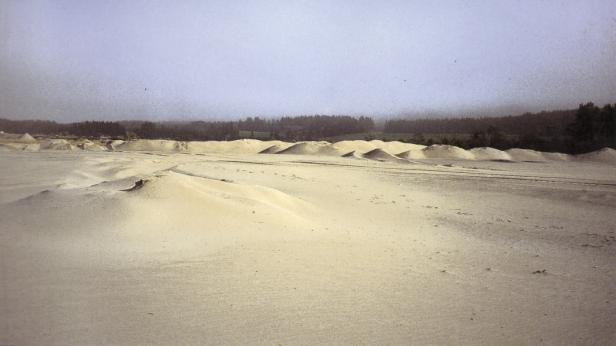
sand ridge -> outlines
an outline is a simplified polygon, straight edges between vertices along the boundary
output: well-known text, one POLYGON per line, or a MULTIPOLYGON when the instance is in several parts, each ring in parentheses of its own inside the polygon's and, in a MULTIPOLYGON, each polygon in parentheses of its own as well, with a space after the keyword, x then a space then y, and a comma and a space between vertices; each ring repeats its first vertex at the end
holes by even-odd
MULTIPOLYGON (((228 153, 201 155, 140 151, 97 152, 78 149, 37 152, 9 151, 0 153, 0 230, 3 294, 0 298, 4 319, 0 327, 0 344, 141 344, 145 343, 284 344, 308 343, 379 344, 460 344, 609 343, 614 337, 616 236, 610 226, 615 223, 616 192, 612 166, 592 161, 557 161, 508 163, 499 161, 459 161, 455 165, 433 164, 426 160, 407 165, 378 160, 392 157, 383 149, 369 151, 372 160, 355 153, 354 158, 312 155, 243 154, 231 157, 228 153)), ((250 141, 234 145, 251 146, 258 143, 250 141)))
POLYGON ((465 149, 450 145, 437 145, 426 146, 396 141, 386 142, 379 140, 348 140, 332 143, 325 141, 308 141, 293 143, 276 140, 264 141, 253 139, 244 139, 229 141, 196 141, 154 140, 142 139, 125 141, 117 140, 102 142, 87 140, 45 139, 36 139, 28 134, 21 135, 2 133, 0 137, 0 150, 11 151, 67 150, 149 152, 202 154, 282 154, 351 157, 402 163, 410 161, 431 159, 442 160, 535 162, 570 161, 590 161, 616 165, 616 151, 608 147, 592 153, 577 155, 571 155, 560 153, 546 153, 533 150, 516 148, 503 151, 488 147, 465 149))

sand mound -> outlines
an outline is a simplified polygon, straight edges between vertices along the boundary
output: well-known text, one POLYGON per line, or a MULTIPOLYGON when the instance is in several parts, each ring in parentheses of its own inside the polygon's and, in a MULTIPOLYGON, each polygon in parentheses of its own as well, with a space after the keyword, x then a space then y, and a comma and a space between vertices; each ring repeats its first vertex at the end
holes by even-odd
POLYGON ((35 151, 40 151, 41 147, 39 143, 31 143, 25 145, 22 150, 26 151, 37 152, 35 151))
POLYGON ((106 148, 109 150, 113 151, 117 149, 117 147, 124 143, 126 141, 120 140, 111 140, 113 141, 108 141, 106 144, 106 148))
POLYGON ((260 151, 259 154, 274 154, 279 152, 287 148, 288 146, 279 145, 277 144, 278 145, 273 145, 265 149, 260 151))
POLYGON ((408 162, 405 160, 400 158, 393 155, 382 149, 378 148, 363 154, 362 156, 367 159, 385 162, 408 162))
POLYGON ((412 160, 421 159, 425 159, 426 157, 423 151, 424 150, 407 150, 394 155, 402 159, 412 160))
POLYGON ((17 151, 24 150, 24 149, 27 145, 27 144, 11 142, 7 142, 9 143, 0 143, 0 146, 4 149, 1 151, 17 151))
POLYGON ((347 158, 361 159, 363 158, 362 156, 357 153, 357 151, 353 151, 346 153, 341 156, 347 158))
POLYGON ((37 140, 28 133, 26 133, 24 134, 18 138, 18 141, 22 143, 35 143, 36 141, 37 140))
POLYGON ((86 139, 77 145, 77 147, 83 150, 90 151, 107 151, 107 148, 103 146, 86 139))
POLYGON ((208 153, 231 154, 256 154, 270 147, 277 145, 283 149, 289 146, 291 144, 276 140, 270 141, 264 141, 253 139, 239 139, 241 140, 227 141, 195 141, 187 142, 187 151, 191 153, 208 153))
POLYGON ((0 333, 0 345, 91 344, 144 344, 148 343, 223 344, 279 343, 404 344, 502 344, 571 343, 574 337, 579 343, 614 344, 613 296, 616 291, 616 273, 613 269, 615 243, 612 225, 616 224, 613 166, 580 161, 552 164, 514 164, 498 162, 452 161, 413 165, 348 160, 337 157, 255 155, 217 158, 183 155, 147 155, 131 152, 83 153, 0 153, 0 231, 2 270, 2 314, 9 323, 0 333), (131 175, 118 182, 117 175, 131 175), (539 293, 550 292, 549 300, 539 293))
POLYGON ((374 144, 367 141, 361 140, 348 140, 344 141, 340 141, 332 144, 332 147, 341 152, 345 153, 349 153, 354 151, 357 152, 367 152, 376 148, 374 144))
POLYGON ((303 142, 292 145, 288 148, 278 152, 278 154, 284 154, 307 155, 331 155, 338 156, 342 155, 342 152, 335 148, 328 142, 303 142))
POLYGON ((366 141, 362 140, 351 140, 347 141, 342 141, 332 144, 333 147, 341 152, 349 152, 353 151, 360 152, 368 152, 375 149, 381 149, 391 153, 397 153, 407 151, 417 151, 425 148, 425 146, 395 141, 386 142, 379 140, 366 141))
POLYGON ((40 144, 40 148, 46 150, 74 150, 76 146, 74 146, 66 140, 64 139, 51 139, 44 141, 40 144))
POLYGON ((422 150, 426 158, 441 159, 471 160, 474 160, 474 155, 470 152, 461 148, 455 146, 447 145, 432 145, 422 150))
POLYGON ((553 161, 569 161, 571 160, 571 156, 567 154, 554 152, 542 152, 542 156, 543 155, 545 159, 553 161))
MULTIPOLYGON (((242 208, 246 214, 252 212, 246 208, 260 206, 270 208, 277 212, 284 211, 299 211, 303 208, 308 206, 306 202, 275 189, 263 186, 240 184, 221 178, 201 176, 180 170, 170 170, 170 171, 143 179, 145 183, 136 192, 140 193, 149 199, 160 197, 176 198, 180 196, 184 199, 201 200, 194 206, 200 209, 206 204, 213 214, 213 209, 225 209, 230 214, 237 213, 242 208), (232 210, 231 204, 236 204, 232 210)), ((129 188, 134 189, 135 185, 129 188)))
POLYGON ((494 148, 488 147, 482 147, 478 148, 474 148, 469 151, 472 153, 476 160, 495 161, 512 161, 511 156, 507 152, 499 150, 494 148))
POLYGON ((128 151, 145 151, 168 152, 180 152, 186 150, 186 143, 172 140, 150 140, 140 139, 138 140, 133 140, 129 141, 119 144, 114 147, 115 150, 128 151))
POLYGON ((375 147, 380 148, 388 152, 393 153, 400 153, 406 151, 415 151, 422 150, 426 147, 424 145, 420 145, 408 143, 405 143, 397 141, 390 141, 386 142, 379 140, 374 140, 369 142, 375 144, 375 147))
POLYGON ((599 162, 609 164, 616 164, 616 150, 608 147, 592 152, 584 154, 577 155, 574 157, 578 160, 586 161, 599 162))
POLYGON ((37 142, 35 141, 37 140, 27 133, 23 134, 23 135, 12 133, 8 133, 2 132, 4 133, 0 133, 0 140, 3 142, 25 143, 32 143, 37 142))
MULTIPOLYGON (((179 152, 197 154, 201 153, 224 154, 283 154, 339 156, 371 159, 380 161, 403 162, 410 160, 433 159, 523 161, 537 162, 550 161, 569 161, 574 157, 560 153, 545 153, 528 149, 511 149, 504 151, 488 147, 474 148, 468 151, 458 147, 449 145, 432 145, 428 147, 420 145, 395 141, 386 142, 379 140, 354 140, 342 141, 332 144, 325 141, 311 141, 291 143, 276 140, 264 141, 253 139, 243 139, 231 141, 193 141, 187 142, 171 140, 153 140, 143 139, 126 141, 118 140, 109 141, 104 145, 95 141, 86 140, 47 139, 40 142, 27 133, 22 135, 2 133, 0 137, 3 151, 74 150, 78 148, 85 151, 145 151, 174 153, 179 152), (399 153, 394 155, 389 153, 399 153)), ((613 155, 614 149, 605 148, 596 152, 577 156, 575 159, 599 162, 614 163, 613 155)))
POLYGON ((547 161, 541 152, 529 149, 523 149, 515 148, 506 150, 506 153, 508 153, 514 161, 537 162, 547 161))

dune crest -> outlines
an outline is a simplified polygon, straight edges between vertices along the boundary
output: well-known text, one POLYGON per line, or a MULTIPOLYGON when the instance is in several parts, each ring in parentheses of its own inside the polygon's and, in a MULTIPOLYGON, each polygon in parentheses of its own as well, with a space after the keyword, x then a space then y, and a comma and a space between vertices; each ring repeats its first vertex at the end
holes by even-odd
POLYGON ((380 161, 385 162, 390 162, 407 163, 409 162, 401 158, 395 156, 382 149, 378 148, 370 151, 361 155, 365 158, 372 160, 380 161))
POLYGON ((475 159, 474 155, 470 152, 456 146, 448 145, 440 145, 434 144, 422 150, 426 158, 441 159, 471 160, 475 159))
POLYGON ((301 142, 293 145, 283 150, 278 152, 278 154, 284 154, 307 155, 322 155, 341 156, 343 153, 331 145, 329 142, 322 141, 320 142, 301 142))
POLYGON ((5 151, 73 150, 94 151, 136 151, 170 153, 209 154, 279 154, 335 156, 359 158, 395 162, 406 162, 410 160, 436 159, 449 160, 504 161, 520 162, 584 161, 607 164, 616 164, 614 149, 605 148, 589 153, 574 155, 550 152, 542 152, 530 149, 511 148, 504 151, 489 147, 481 147, 468 150, 455 146, 435 144, 427 147, 422 145, 393 141, 387 142, 380 140, 346 140, 333 143, 325 141, 306 141, 294 143, 277 140, 264 141, 255 139, 241 139, 230 141, 182 141, 145 139, 100 141, 84 139, 71 140, 63 139, 37 139, 26 133, 22 135, 17 134, 1 133, 0 138, 0 150, 5 151))
POLYGON ((482 160, 503 161, 513 161, 512 157, 506 152, 494 148, 488 147, 482 147, 478 148, 474 148, 469 151, 475 158, 477 160, 482 160))
POLYGON ((584 154, 576 155, 575 159, 583 161, 590 161, 603 163, 610 164, 616 164, 616 150, 611 148, 606 147, 596 151, 584 154))
POLYGON ((506 150, 506 153, 510 155, 514 161, 531 162, 541 162, 546 161, 546 159, 541 152, 530 149, 524 149, 514 148, 506 150))

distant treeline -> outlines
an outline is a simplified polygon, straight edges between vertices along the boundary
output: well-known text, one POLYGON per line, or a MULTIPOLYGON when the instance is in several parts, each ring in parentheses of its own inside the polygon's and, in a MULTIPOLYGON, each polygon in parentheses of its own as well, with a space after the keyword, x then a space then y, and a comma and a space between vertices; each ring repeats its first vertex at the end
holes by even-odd
POLYGON ((123 121, 119 122, 90 121, 66 124, 60 124, 53 121, 27 120, 20 121, 4 119, 0 119, 0 130, 7 132, 39 134, 40 135, 69 135, 85 137, 138 138, 151 139, 198 140, 231 140, 241 138, 277 139, 289 141, 312 140, 338 135, 365 132, 374 130, 374 121, 368 117, 312 115, 311 116, 284 117, 277 119, 248 118, 237 121, 208 121, 174 122, 123 121))
POLYGON ((126 134, 126 130, 124 126, 117 122, 99 121, 91 121, 63 124, 54 121, 34 120, 12 120, 0 118, 0 130, 9 133, 28 133, 38 135, 69 135, 83 137, 99 137, 104 136, 116 138, 123 138, 126 134))
POLYGON ((389 120, 385 124, 384 133, 410 133, 415 134, 410 141, 420 144, 448 144, 466 148, 489 146, 500 149, 519 148, 526 148, 544 151, 575 153, 587 152, 606 147, 616 148, 616 105, 608 104, 601 108, 591 103, 579 104, 578 110, 568 110, 534 113, 527 113, 522 115, 487 118, 408 119, 389 120), (440 134, 439 138, 424 136, 426 134, 440 134))
POLYGON ((486 131, 490 128, 495 128, 505 133, 515 135, 524 135, 530 133, 543 136, 551 136, 564 133, 568 125, 574 121, 576 116, 576 110, 561 110, 557 111, 545 111, 538 113, 527 113, 515 116, 469 118, 471 117, 457 118, 425 119, 406 119, 390 120, 385 123, 384 132, 389 133, 426 133, 457 134, 462 133, 471 134, 486 131))
MULTIPOLYGON (((449 144, 466 148, 488 146, 503 149, 515 147, 572 153, 586 152, 605 147, 616 147, 616 104, 597 107, 592 103, 580 104, 579 109, 524 114, 515 116, 480 118, 414 119, 388 120, 384 126, 384 135, 409 134, 400 140, 422 144, 449 144)), ((369 117, 313 115, 309 116, 285 117, 276 119, 248 118, 236 121, 149 122, 139 121, 123 121, 119 122, 91 121, 63 124, 52 121, 0 119, 0 131, 19 133, 27 132, 35 135, 48 135, 90 137, 192 140, 232 140, 240 138, 276 139, 287 141, 320 140, 331 137, 347 135, 351 138, 362 139, 374 138, 374 120, 369 117)))

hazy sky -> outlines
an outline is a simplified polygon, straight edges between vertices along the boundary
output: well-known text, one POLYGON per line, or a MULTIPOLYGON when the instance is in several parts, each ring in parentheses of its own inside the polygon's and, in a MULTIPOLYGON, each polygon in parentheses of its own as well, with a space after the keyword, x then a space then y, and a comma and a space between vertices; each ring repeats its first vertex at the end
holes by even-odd
POLYGON ((557 0, 481 1, 313 1, 143 1, 137 0, 115 1, 50 1, 0 0, 0 117, 53 119, 64 121, 86 119, 184 119, 241 117, 251 115, 334 114, 392 115, 402 112, 417 114, 427 113, 474 114, 489 112, 517 112, 556 108, 572 108, 584 100, 599 103, 616 102, 616 1, 557 0))

